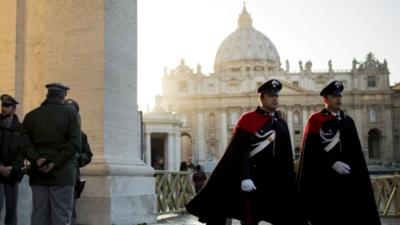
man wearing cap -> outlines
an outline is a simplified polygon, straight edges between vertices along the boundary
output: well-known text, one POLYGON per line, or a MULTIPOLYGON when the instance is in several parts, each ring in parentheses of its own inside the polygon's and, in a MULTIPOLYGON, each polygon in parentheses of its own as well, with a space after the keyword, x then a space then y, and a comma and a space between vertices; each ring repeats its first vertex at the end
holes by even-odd
POLYGON ((17 213, 18 191, 18 184, 22 175, 22 169, 24 162, 23 150, 28 144, 22 134, 22 125, 15 113, 18 102, 14 98, 5 94, 0 96, 1 103, 0 124, 0 214, 5 200, 6 211, 4 225, 17 225, 17 213))
POLYGON ((200 222, 204 222, 209 225, 224 225, 226 218, 233 218, 241 220, 245 225, 254 225, 263 219, 275 225, 293 225, 298 224, 295 208, 295 181, 293 165, 292 148, 287 123, 279 117, 277 112, 279 92, 283 86, 278 80, 272 79, 261 85, 258 89, 260 105, 253 111, 245 113, 238 122, 225 152, 203 189, 193 198, 186 207, 188 212, 198 217, 200 222))
MULTIPOLYGON (((92 156, 93 155, 91 151, 87 136, 82 130, 81 132, 81 149, 78 150, 75 154, 77 162, 78 162, 77 167, 77 171, 75 189, 74 194, 73 211, 72 216, 71 225, 75 225, 76 223, 77 218, 76 205, 77 200, 82 192, 85 184, 85 181, 81 179, 80 171, 80 167, 81 168, 87 165, 91 162, 92 156)), ((71 106, 72 107, 79 113, 79 109, 80 109, 79 105, 75 100, 71 99, 67 99, 66 101, 67 105, 71 106)))
POLYGON ((31 221, 31 225, 70 225, 73 207, 73 197, 75 180, 77 169, 75 154, 81 147, 81 132, 79 115, 77 111, 64 103, 69 88, 59 83, 52 83, 45 86, 48 90, 47 97, 41 105, 26 115, 23 124, 25 131, 30 138, 33 146, 26 151, 26 156, 32 165, 32 170, 30 176, 30 183, 32 191, 33 207, 31 221))
POLYGON ((380 221, 375 202, 370 179, 357 132, 353 119, 341 110, 343 85, 338 81, 333 81, 322 90, 320 94, 323 98, 325 108, 310 117, 306 126, 303 138, 303 144, 299 167, 298 186, 301 202, 301 208, 308 221, 313 225, 347 225, 358 224, 379 225, 380 221))

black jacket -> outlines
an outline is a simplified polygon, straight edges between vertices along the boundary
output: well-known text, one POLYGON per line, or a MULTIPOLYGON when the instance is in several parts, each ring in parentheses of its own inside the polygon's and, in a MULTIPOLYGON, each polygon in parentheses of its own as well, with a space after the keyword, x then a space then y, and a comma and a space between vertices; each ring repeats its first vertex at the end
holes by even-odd
POLYGON ((75 109, 58 100, 47 98, 39 107, 33 110, 26 115, 23 124, 24 130, 32 143, 32 147, 26 151, 26 157, 32 164, 32 171, 30 175, 30 184, 35 185, 75 185, 77 170, 76 153, 81 147, 81 130, 79 116, 75 109), (39 157, 49 159, 56 167, 47 174, 42 173, 36 166, 36 162, 39 157))
POLYGON ((22 125, 15 114, 10 127, 6 127, 3 121, 4 119, 0 117, 0 164, 4 166, 12 166, 12 171, 9 177, 5 178, 0 175, 0 182, 12 183, 18 181, 22 173, 21 169, 24 165, 24 150, 29 144, 28 138, 24 138, 22 131, 22 125))

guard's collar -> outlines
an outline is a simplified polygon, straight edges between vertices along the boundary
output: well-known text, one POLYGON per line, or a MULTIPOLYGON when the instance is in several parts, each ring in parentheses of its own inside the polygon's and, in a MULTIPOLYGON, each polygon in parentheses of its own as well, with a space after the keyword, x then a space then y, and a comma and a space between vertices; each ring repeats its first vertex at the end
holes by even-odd
POLYGON ((275 111, 271 113, 267 112, 259 106, 257 106, 256 112, 266 116, 278 117, 278 113, 275 111))
POLYGON ((54 104, 65 105, 65 102, 61 100, 54 98, 46 98, 41 105, 54 104))
POLYGON ((337 113, 335 113, 331 111, 326 108, 325 108, 321 110, 321 114, 322 113, 325 115, 331 115, 336 117, 339 116, 341 118, 345 118, 345 115, 343 111, 341 110, 337 113))

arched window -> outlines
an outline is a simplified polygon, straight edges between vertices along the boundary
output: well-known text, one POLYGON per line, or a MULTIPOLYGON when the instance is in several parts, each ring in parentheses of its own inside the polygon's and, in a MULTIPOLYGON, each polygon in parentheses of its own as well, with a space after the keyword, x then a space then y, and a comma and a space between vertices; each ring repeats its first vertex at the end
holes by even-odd
POLYGON ((377 81, 376 83, 376 77, 374 76, 368 76, 367 79, 367 87, 376 87, 376 86, 377 81))
POLYGON ((287 115, 285 111, 278 110, 277 112, 280 118, 284 119, 283 120, 287 121, 287 115))
POLYGON ((230 114, 230 125, 234 126, 235 125, 236 125, 238 118, 238 112, 234 111, 233 110, 230 114))
POLYGON ((209 122, 208 120, 209 124, 209 127, 215 127, 215 114, 214 113, 210 113, 209 116, 209 122))
POLYGON ((193 156, 192 147, 192 139, 190 135, 188 134, 182 134, 181 139, 181 161, 188 162, 192 162, 192 154, 193 156))
POLYGON ((186 81, 180 81, 179 84, 179 91, 182 92, 187 92, 188 88, 188 85, 186 81))
POLYGON ((182 123, 183 127, 187 127, 188 125, 188 118, 187 114, 181 114, 180 117, 182 121, 183 125, 182 123))
POLYGON ((378 122, 377 117, 377 110, 374 108, 370 108, 368 112, 369 116, 369 122, 374 123, 378 122))
POLYGON ((207 160, 210 161, 214 161, 216 158, 216 148, 214 143, 213 143, 209 145, 209 148, 207 154, 207 160))
POLYGON ((295 111, 293 115, 293 121, 295 125, 296 123, 296 125, 300 123, 300 113, 297 111, 295 111))
POLYGON ((378 129, 371 129, 368 133, 368 148, 369 158, 372 159, 380 159, 381 145, 382 134, 380 130, 378 129))
POLYGON ((298 160, 301 154, 300 149, 300 148, 298 145, 295 149, 294 153, 295 155, 295 159, 298 160))

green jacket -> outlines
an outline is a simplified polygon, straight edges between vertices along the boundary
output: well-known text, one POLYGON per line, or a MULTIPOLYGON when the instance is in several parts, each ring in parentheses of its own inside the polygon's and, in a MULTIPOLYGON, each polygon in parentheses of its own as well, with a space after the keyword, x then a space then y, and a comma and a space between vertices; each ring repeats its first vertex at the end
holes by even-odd
POLYGON ((79 114, 71 107, 69 107, 57 100, 48 98, 37 108, 27 114, 23 123, 24 131, 31 139, 32 147, 26 150, 26 158, 32 163, 32 169, 30 173, 30 185, 74 185, 77 171, 77 164, 75 156, 76 150, 81 148, 81 132, 79 114), (55 166, 53 170, 46 174, 38 170, 36 164, 37 158, 45 158, 51 160, 55 166))
POLYGON ((11 166, 12 170, 9 177, 5 178, 0 175, 0 183, 13 183, 18 182, 22 175, 22 170, 21 170, 24 165, 24 157, 23 153, 25 148, 29 145, 29 141, 23 136, 22 131, 22 125, 16 115, 14 115, 10 126, 7 126, 3 123, 4 119, 0 117, 0 164, 4 166, 11 166))

